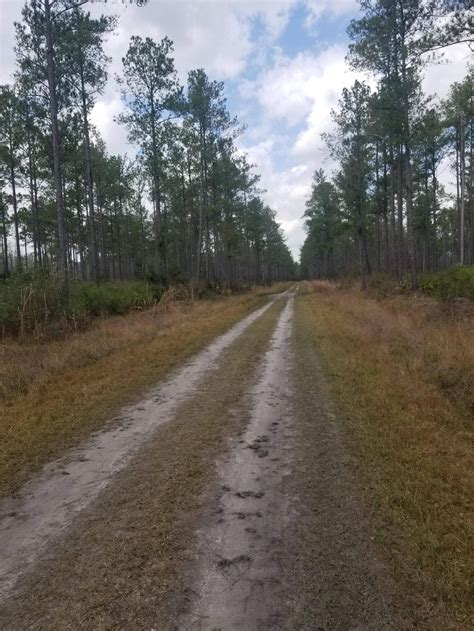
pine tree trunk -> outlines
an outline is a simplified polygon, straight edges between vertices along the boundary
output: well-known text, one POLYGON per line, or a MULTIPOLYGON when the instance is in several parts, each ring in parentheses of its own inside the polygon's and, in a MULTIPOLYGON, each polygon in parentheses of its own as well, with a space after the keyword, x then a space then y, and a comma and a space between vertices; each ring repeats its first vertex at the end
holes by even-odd
POLYGON ((433 270, 437 272, 438 266, 438 259, 439 253, 437 233, 438 228, 437 225, 437 186, 436 167, 436 163, 435 156, 433 153, 432 158, 432 179, 433 201, 433 270))
POLYGON ((417 290, 417 285, 416 254, 415 250, 414 233, 414 225, 412 199, 413 199, 412 186, 412 176, 410 150, 408 143, 405 147, 405 162, 406 204, 407 226, 407 238, 411 283, 412 290, 417 290))
POLYGON ((398 156, 397 192, 397 219, 398 239, 399 267, 400 277, 403 276, 405 269, 405 256, 404 237, 403 214, 403 169, 401 151, 399 151, 398 156))
POLYGON ((83 61, 81 57, 80 66, 81 92, 81 99, 83 122, 85 170, 87 197, 89 216, 89 233, 90 267, 92 279, 97 283, 100 281, 100 276, 95 219, 95 212, 93 182, 91 152, 90 134, 88 117, 87 98, 85 87, 83 61))
POLYGON ((3 270, 5 278, 9 275, 8 247, 8 239, 6 221, 5 205, 0 191, 0 206, 2 221, 2 230, 3 250, 4 268, 3 270))
POLYGON ((44 0, 45 14, 46 44, 47 74, 49 93, 49 103, 52 137, 54 176, 54 185, 56 198, 59 250, 58 265, 60 280, 60 296, 63 303, 67 302, 69 293, 68 278, 68 263, 67 236, 65 218, 65 206, 62 185, 62 172, 58 115, 54 52, 53 47, 52 20, 50 10, 50 0, 44 0))
POLYGON ((15 170, 13 164, 13 157, 10 157, 12 161, 10 165, 10 179, 12 191, 13 214, 14 222, 15 239, 16 249, 17 263, 20 268, 22 264, 22 259, 20 241, 19 232, 18 211, 18 207, 16 187, 16 177, 15 170))
POLYGON ((396 206, 395 199, 395 175, 394 170, 393 155, 391 155, 390 176, 390 219, 392 238, 392 246, 393 258, 395 269, 395 275, 398 281, 401 276, 400 269, 400 263, 397 236, 396 214, 395 207, 396 206))
POLYGON ((460 120, 460 157, 459 161, 460 165, 460 226, 459 230, 460 234, 460 258, 459 256, 460 265, 464 265, 465 259, 465 145, 464 122, 464 118, 463 113, 461 113, 460 120))
POLYGON ((41 265, 41 245, 39 225, 38 207, 37 186, 35 156, 30 132, 28 131, 27 135, 28 155, 28 166, 29 180, 30 196, 32 219, 33 236, 34 266, 41 265))

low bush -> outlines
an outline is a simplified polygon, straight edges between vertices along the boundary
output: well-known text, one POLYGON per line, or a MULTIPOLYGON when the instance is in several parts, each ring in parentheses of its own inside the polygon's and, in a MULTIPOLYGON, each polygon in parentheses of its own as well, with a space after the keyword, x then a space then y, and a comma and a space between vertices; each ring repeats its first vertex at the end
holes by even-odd
POLYGON ((160 299, 162 291, 160 287, 143 281, 109 281, 99 285, 93 283, 75 281, 71 288, 69 308, 70 312, 74 317, 110 315, 122 315, 132 310, 141 310, 149 307, 160 299))
POLYGON ((23 335, 27 333, 37 333, 40 329, 45 330, 51 321, 56 321, 64 316, 59 297, 59 283, 57 278, 42 271, 32 273, 18 271, 0 284, 0 331, 3 337, 10 334, 15 335, 23 335))
POLYGON ((0 337, 31 335, 37 337, 64 332, 67 328, 80 326, 92 316, 118 315, 150 307, 161 298, 163 288, 159 285, 143 281, 108 281, 98 285, 88 282, 74 280, 71 284, 68 305, 61 304, 59 288, 59 279, 53 274, 41 270, 33 272, 18 271, 0 284, 0 337))
POLYGON ((425 292, 436 296, 444 300, 449 300, 458 297, 468 298, 474 300, 474 266, 455 266, 436 273, 424 273, 420 275, 419 282, 420 289, 425 292))

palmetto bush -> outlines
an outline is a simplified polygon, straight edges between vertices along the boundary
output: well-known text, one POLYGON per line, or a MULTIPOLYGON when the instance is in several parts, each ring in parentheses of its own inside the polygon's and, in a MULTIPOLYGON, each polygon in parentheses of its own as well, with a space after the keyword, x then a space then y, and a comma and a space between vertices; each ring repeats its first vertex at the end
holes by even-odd
POLYGON ((143 281, 109 281, 99 285, 82 281, 72 281, 69 299, 66 305, 61 303, 59 280, 56 275, 43 271, 28 272, 19 270, 0 285, 0 336, 31 336, 38 337, 61 333, 71 327, 82 326, 91 316, 113 315, 124 314, 130 311, 148 308, 158 301, 162 292, 161 286, 143 281))

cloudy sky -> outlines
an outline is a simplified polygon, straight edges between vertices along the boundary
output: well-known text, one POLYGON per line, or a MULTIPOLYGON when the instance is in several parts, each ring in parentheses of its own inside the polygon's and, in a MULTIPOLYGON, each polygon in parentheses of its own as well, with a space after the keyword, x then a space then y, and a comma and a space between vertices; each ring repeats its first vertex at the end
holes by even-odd
MULTIPOLYGON (((113 76, 118 73, 131 35, 136 34, 160 39, 166 35, 174 41, 176 66, 183 82, 189 69, 203 66, 211 78, 225 81, 229 108, 248 128, 239 142, 261 174, 266 201, 276 212, 295 256, 305 237, 301 219, 314 168, 324 168, 329 171, 333 166, 321 140, 321 134, 331 129, 330 111, 336 104, 342 88, 351 84, 356 76, 345 63, 347 45, 346 26, 358 12, 358 0, 192 0, 150 0, 146 7, 110 0, 107 4, 96 2, 89 5, 92 14, 113 13, 120 17, 119 28, 108 40, 106 50, 113 61, 107 89, 95 106, 93 120, 107 143, 110 152, 134 153, 127 143, 125 131, 113 121, 122 106, 113 76)), ((425 87, 428 93, 441 97, 445 95, 451 82, 462 79, 470 56, 468 48, 460 45, 449 49, 445 64, 431 67, 426 70, 425 87)), ((14 20, 20 19, 23 0, 0 0, 0 83, 9 82, 14 69, 14 20)), ((444 183, 449 184, 450 171, 444 167, 444 183)))

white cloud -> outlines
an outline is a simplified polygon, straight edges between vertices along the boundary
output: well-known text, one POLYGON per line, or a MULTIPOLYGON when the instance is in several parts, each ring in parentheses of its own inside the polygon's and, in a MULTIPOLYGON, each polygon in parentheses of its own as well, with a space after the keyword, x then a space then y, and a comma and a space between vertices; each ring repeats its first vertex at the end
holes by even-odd
MULTIPOLYGON (((261 186, 266 188, 265 200, 276 212, 295 255, 304 238, 302 216, 315 167, 330 171, 335 166, 321 139, 321 133, 330 131, 332 127, 330 112, 337 104, 342 88, 362 76, 348 69, 345 60, 346 49, 342 46, 331 46, 316 55, 308 51, 289 58, 279 46, 278 38, 283 32, 296 6, 307 6, 307 28, 324 28, 324 18, 329 15, 346 20, 357 11, 357 0, 198 0, 152 0, 142 8, 126 2, 91 3, 87 6, 94 16, 104 12, 121 16, 117 32, 109 37, 105 50, 112 59, 109 85, 94 107, 91 120, 99 130, 111 153, 132 153, 127 141, 125 129, 114 122, 114 118, 123 108, 113 76, 121 71, 121 59, 125 55, 132 33, 159 39, 166 35, 174 41, 176 66, 182 82, 191 68, 204 67, 212 78, 238 81, 242 103, 238 104, 243 122, 253 121, 243 140, 250 145, 246 150, 262 176, 261 186), (249 69, 258 74, 256 81, 245 80, 242 76, 249 69)), ((447 65, 431 65, 425 71, 424 88, 427 92, 444 97, 453 81, 462 80, 469 57, 468 47, 457 46, 446 50, 447 65)), ((13 21, 21 18, 22 0, 0 0, 0 83, 10 81, 14 68, 14 38, 13 21)), ((449 168, 442 175, 449 180, 449 168)))
POLYGON ((313 28, 318 20, 325 14, 331 14, 337 16, 339 16, 356 12, 358 8, 358 0, 306 0, 308 12, 306 23, 307 28, 313 28))
POLYGON ((263 138, 246 150, 262 175, 262 187, 266 188, 265 201, 277 211, 278 218, 287 235, 290 248, 296 256, 305 236, 302 217, 310 190, 313 172, 317 168, 324 168, 329 172, 335 166, 321 138, 321 133, 332 130, 331 109, 336 107, 343 87, 351 84, 362 75, 349 70, 345 62, 345 49, 341 46, 332 46, 316 56, 303 52, 290 59, 281 54, 276 58, 273 66, 259 75, 255 81, 245 83, 241 89, 242 95, 249 99, 255 99, 260 106, 264 123, 261 129, 263 138), (273 127, 286 123, 290 126, 298 125, 302 128, 298 133, 271 135, 269 121, 273 121, 273 127), (295 162, 282 170, 275 162, 275 156, 282 154, 295 162), (263 135, 266 129, 267 137, 263 135))
POLYGON ((433 63, 427 66, 424 72, 423 85, 423 89, 428 95, 432 95, 437 98, 445 98, 449 91, 450 86, 455 82, 461 81, 467 75, 467 65, 473 62, 472 52, 467 44, 463 43, 446 48, 439 63, 433 63))
POLYGON ((300 53, 292 58, 279 54, 276 58, 273 66, 259 75, 255 81, 246 81, 241 84, 241 95, 248 98, 254 96, 269 119, 283 119, 288 125, 297 125, 311 117, 311 125, 321 127, 321 131, 325 131, 327 127, 331 108, 336 105, 343 86, 350 84, 361 75, 350 70, 345 62, 346 49, 341 46, 332 46, 316 56, 309 53, 300 53))
POLYGON ((109 37, 105 49, 112 61, 109 73, 111 78, 106 91, 98 100, 93 113, 93 120, 107 144, 110 151, 114 153, 130 151, 124 130, 113 120, 120 110, 120 101, 114 76, 121 73, 122 59, 126 53, 131 35, 136 34, 158 40, 167 35, 174 43, 175 63, 181 82, 185 83, 188 71, 194 68, 203 67, 213 79, 226 80, 233 79, 243 72, 251 58, 255 59, 256 48, 264 49, 277 37, 288 21, 291 7, 295 0, 282 0, 278 2, 267 2, 263 0, 252 4, 244 1, 224 2, 198 2, 151 2, 141 8, 133 4, 95 3, 89 6, 94 16, 102 13, 119 14, 119 23, 115 33, 109 37), (261 43, 252 39, 252 20, 258 16, 264 28, 261 43))
POLYGON ((119 71, 121 63, 121 58, 125 55, 131 35, 136 34, 158 40, 166 35, 175 43, 175 61, 178 72, 184 77, 190 68, 205 67, 209 74, 219 79, 228 79, 236 76, 245 68, 246 60, 252 49, 251 26, 248 20, 242 20, 237 12, 225 4, 219 3, 150 2, 142 8, 132 4, 119 5, 95 3, 90 10, 95 14, 104 12, 120 14, 120 23, 116 34, 110 38, 107 47, 108 54, 112 57, 114 70, 119 71))
POLYGON ((23 3, 16 0, 0 0, 0 84, 4 84, 11 81, 15 62, 14 48, 15 42, 13 22, 21 19, 21 10, 23 3))
POLYGON ((285 149, 289 139, 284 136, 273 135, 251 146, 240 146, 241 150, 246 152, 251 163, 257 164, 257 170, 261 177, 260 187, 266 189, 263 195, 265 203, 276 211, 278 221, 286 234, 289 247, 295 256, 299 256, 299 249, 305 236, 301 217, 304 211, 305 201, 310 191, 311 175, 311 168, 306 164, 297 164, 284 169, 278 168, 274 158, 276 154, 285 149))
POLYGON ((108 151, 112 154, 118 154, 131 153, 127 138, 127 133, 125 127, 116 123, 114 119, 119 113, 123 111, 123 105, 118 95, 116 93, 107 98, 99 100, 95 105, 91 114, 91 122, 97 128, 107 147, 108 151))

